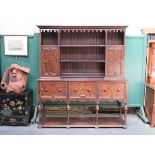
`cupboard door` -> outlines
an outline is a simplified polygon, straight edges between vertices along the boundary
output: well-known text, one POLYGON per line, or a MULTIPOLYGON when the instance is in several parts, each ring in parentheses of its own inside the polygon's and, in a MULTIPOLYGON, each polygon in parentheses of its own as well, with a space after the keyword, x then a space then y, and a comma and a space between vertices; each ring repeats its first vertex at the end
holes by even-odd
POLYGON ((40 63, 41 67, 41 76, 51 77, 55 77, 60 75, 60 52, 59 47, 55 46, 51 46, 45 45, 43 46, 41 46, 41 59, 40 63))
POLYGON ((106 76, 122 77, 124 73, 123 74, 124 66, 124 62, 123 64, 124 56, 124 49, 123 47, 111 46, 113 47, 108 47, 106 53, 106 76))
POLYGON ((67 95, 67 83, 63 82, 40 82, 39 89, 40 99, 43 101, 66 101, 67 95))

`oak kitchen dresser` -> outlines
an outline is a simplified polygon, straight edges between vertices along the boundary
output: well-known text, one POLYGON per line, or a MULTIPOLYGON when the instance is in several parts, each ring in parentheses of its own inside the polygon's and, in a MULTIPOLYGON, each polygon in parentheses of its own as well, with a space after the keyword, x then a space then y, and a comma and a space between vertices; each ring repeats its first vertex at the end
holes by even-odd
POLYGON ((39 118, 38 127, 97 127, 121 127, 126 128, 127 126, 126 120, 127 112, 127 81, 124 77, 124 67, 125 45, 125 34, 126 26, 53 26, 39 25, 40 33, 40 79, 38 79, 38 100, 39 118), (110 115, 109 113, 100 113, 100 109, 105 108, 104 107, 118 109, 118 115, 114 114, 110 115))

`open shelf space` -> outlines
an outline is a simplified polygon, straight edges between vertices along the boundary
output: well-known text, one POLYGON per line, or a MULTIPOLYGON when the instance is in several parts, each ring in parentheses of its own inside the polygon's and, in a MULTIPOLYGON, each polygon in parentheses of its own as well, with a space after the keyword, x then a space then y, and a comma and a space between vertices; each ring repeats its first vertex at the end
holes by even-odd
POLYGON ((95 127, 96 125, 96 113, 94 113, 91 109, 91 107, 94 107, 95 109, 95 105, 89 106, 91 105, 83 105, 81 102, 81 105, 70 105, 69 118, 69 126, 72 127, 95 127))
POLYGON ((105 45, 105 31, 100 31, 102 32, 97 31, 97 32, 95 31, 91 32, 93 31, 87 32, 89 31, 82 31, 82 32, 77 30, 77 31, 64 32, 63 30, 61 33, 60 40, 60 44, 63 45, 105 45))
POLYGON ((82 62, 72 62, 68 63, 63 63, 63 66, 61 62, 61 75, 64 76, 82 76, 87 77, 92 76, 90 77, 94 76, 96 77, 97 76, 103 76, 105 72, 105 67, 104 63, 98 63, 86 62, 80 63, 82 62))
POLYGON ((121 117, 117 117, 113 116, 114 117, 110 116, 112 117, 99 117, 98 120, 98 127, 125 127, 126 125, 125 126, 124 121, 121 117))
POLYGON ((69 126, 72 127, 95 127, 96 125, 96 118, 94 117, 70 117, 69 126))
POLYGON ((71 110, 69 110, 68 116, 67 114, 67 110, 65 111, 59 111, 55 110, 51 111, 46 111, 46 115, 43 115, 40 119, 39 127, 68 127, 66 128, 73 127, 121 127, 126 128, 126 124, 124 124, 124 120, 118 112, 116 113, 98 113, 98 116, 96 113, 96 109, 95 111, 91 110, 91 108, 92 107, 96 108, 94 107, 96 106, 91 106, 75 105, 77 106, 70 106, 71 110), (90 107, 90 110, 89 108, 87 107, 90 107), (74 109, 75 108, 77 109, 74 109))
POLYGON ((94 60, 105 60, 105 48, 103 47, 78 47, 76 48, 72 47, 68 47, 66 48, 61 48, 60 56, 60 60, 91 60, 89 61, 94 60))
POLYGON ((47 104, 46 102, 43 106, 44 111, 43 109, 42 117, 40 118, 40 122, 39 126, 42 127, 67 127, 67 114, 66 105, 63 104, 63 105, 56 103, 59 105, 53 105, 54 103, 53 101, 51 104, 47 102, 47 104))
POLYGON ((61 64, 60 65, 61 76, 72 77, 76 77, 76 76, 80 77, 84 76, 85 77, 94 77, 103 76, 105 72, 105 47, 78 47, 76 48, 72 47, 68 47, 66 48, 61 48, 60 59, 61 64))
POLYGON ((118 31, 111 31, 107 33, 107 45, 124 45, 124 32, 118 31))
POLYGON ((39 126, 42 127, 67 127, 67 117, 43 117, 39 119, 41 120, 40 121, 39 126))
POLYGON ((41 35, 41 45, 58 45, 58 32, 53 31, 51 32, 42 32, 41 35))

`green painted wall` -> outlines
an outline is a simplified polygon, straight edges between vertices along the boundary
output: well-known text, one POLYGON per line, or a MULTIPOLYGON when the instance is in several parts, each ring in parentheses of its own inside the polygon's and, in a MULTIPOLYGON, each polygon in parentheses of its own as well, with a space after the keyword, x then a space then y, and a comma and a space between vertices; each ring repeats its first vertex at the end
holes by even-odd
MULTIPOLYGON (((138 107, 143 106, 144 96, 145 73, 145 60, 146 56, 145 51, 146 51, 145 44, 146 46, 146 41, 145 37, 126 36, 126 44, 125 65, 125 77, 127 78, 128 82, 128 106, 133 107, 138 107)), ((28 57, 18 57, 18 64, 21 65, 26 66, 31 68, 31 70, 28 82, 28 87, 33 89, 34 95, 34 105, 37 105, 37 83, 36 81, 39 77, 40 64, 39 63, 39 34, 35 34, 31 36, 28 36, 28 50, 29 54, 28 57)), ((1 56, 0 60, 1 76, 5 70, 10 64, 15 63, 16 63, 16 58, 11 56, 4 56, 3 51, 4 53, 4 40, 3 36, 0 36, 0 56, 1 56)))

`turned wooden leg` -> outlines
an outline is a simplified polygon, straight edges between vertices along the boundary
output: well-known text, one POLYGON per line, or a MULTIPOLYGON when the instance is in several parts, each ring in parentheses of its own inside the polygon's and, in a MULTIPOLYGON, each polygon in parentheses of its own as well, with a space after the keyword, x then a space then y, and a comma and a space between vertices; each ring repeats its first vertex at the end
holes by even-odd
POLYGON ((120 117, 122 113, 122 104, 119 102, 120 113, 120 117))
POLYGON ((122 113, 122 103, 119 101, 117 101, 119 109, 120 117, 122 113))
POLYGON ((69 119, 69 115, 70 107, 68 103, 67 106, 67 128, 69 128, 69 122, 70 124, 69 119))
POLYGON ((99 107, 98 102, 96 105, 96 128, 98 128, 98 121, 99 113, 98 115, 99 107))
POLYGON ((124 111, 124 121, 125 127, 127 124, 127 112, 128 108, 126 103, 125 102, 124 111))
POLYGON ((38 108, 38 128, 41 128, 41 124, 40 126, 41 122, 40 122, 42 115, 42 111, 43 111, 42 107, 42 103, 39 103, 38 108))
POLYGON ((153 128, 155 125, 155 104, 154 103, 152 109, 153 109, 152 113, 152 117, 150 121, 150 126, 153 128))
POLYGON ((153 128, 154 126, 154 124, 150 124, 150 127, 153 128))

